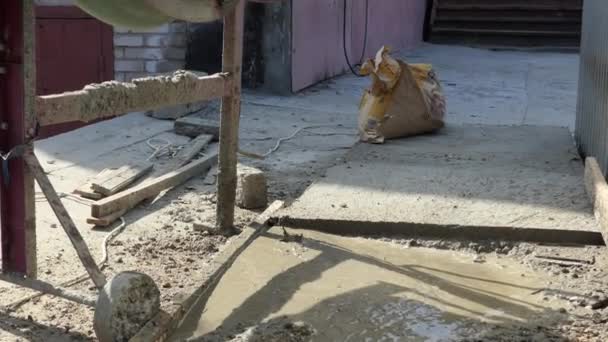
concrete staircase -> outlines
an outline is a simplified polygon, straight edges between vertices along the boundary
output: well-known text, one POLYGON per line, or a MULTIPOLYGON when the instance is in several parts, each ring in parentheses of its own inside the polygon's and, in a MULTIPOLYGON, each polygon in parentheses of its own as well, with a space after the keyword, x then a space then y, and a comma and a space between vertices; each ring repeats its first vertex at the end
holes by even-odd
POLYGON ((429 22, 429 40, 434 43, 443 43, 490 46, 556 47, 563 48, 578 48, 580 41, 583 0, 431 0, 432 4, 429 22))

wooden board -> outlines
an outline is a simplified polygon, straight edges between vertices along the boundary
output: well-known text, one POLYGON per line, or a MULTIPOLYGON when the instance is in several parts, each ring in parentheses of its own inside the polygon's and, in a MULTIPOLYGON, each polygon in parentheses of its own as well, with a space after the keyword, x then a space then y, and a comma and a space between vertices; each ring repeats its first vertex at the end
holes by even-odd
POLYGON ((103 170, 92 179, 73 191, 73 193, 85 198, 94 200, 98 200, 104 197, 103 195, 94 191, 92 187, 92 183, 99 181, 111 174, 115 170, 107 168, 103 170))
POLYGON ((125 191, 118 193, 92 204, 91 209, 91 217, 100 218, 118 211, 131 209, 144 200, 152 197, 164 190, 178 185, 197 175, 202 175, 210 169, 217 161, 217 153, 213 153, 206 157, 192 162, 174 171, 159 177, 152 179, 125 191))
POLYGON ((94 217, 87 218, 87 223, 90 224, 94 225, 97 227, 105 227, 110 225, 115 221, 117 220, 127 212, 127 210, 120 210, 118 211, 113 213, 109 215, 98 218, 94 218, 94 217))
POLYGON ((114 170, 101 179, 91 182, 93 190, 105 196, 110 196, 126 188, 141 176, 148 172, 153 168, 153 164, 146 162, 140 163, 133 163, 122 166, 114 170))
POLYGON ((181 149, 178 153, 170 162, 167 166, 167 170, 173 171, 183 166, 189 162, 197 156, 199 152, 205 148, 213 139, 212 135, 205 134, 201 134, 192 140, 181 149))
POLYGON ((208 134, 213 136, 213 140, 216 141, 219 139, 220 123, 217 121, 199 118, 200 117, 184 117, 175 121, 174 126, 174 130, 176 134, 182 135, 194 138, 202 134, 208 134))
POLYGON ((594 213, 600 227, 601 232, 605 242, 608 246, 608 185, 605 178, 595 157, 587 157, 585 161, 584 183, 586 191, 594 210, 594 213))
MULTIPOLYGON (((218 169, 219 167, 217 194, 216 216, 217 226, 223 234, 229 234, 233 229, 236 191, 237 183, 237 155, 239 142, 238 138, 241 103, 241 82, 234 82, 230 94, 223 96, 220 111, 220 120, 221 124, 219 136, 220 140, 218 169)), ((222 71, 231 74, 237 80, 241 79, 243 51, 244 19, 244 1, 240 1, 231 13, 226 14, 224 18, 223 35, 222 71)))

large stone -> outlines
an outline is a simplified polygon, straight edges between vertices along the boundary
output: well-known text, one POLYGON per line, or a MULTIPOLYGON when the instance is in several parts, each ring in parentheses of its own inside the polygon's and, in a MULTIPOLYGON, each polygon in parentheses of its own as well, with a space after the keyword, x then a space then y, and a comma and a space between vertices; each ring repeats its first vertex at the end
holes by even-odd
POLYGON ((152 279, 145 274, 134 272, 121 272, 108 281, 100 292, 94 314, 94 328, 97 338, 101 342, 127 341, 137 333, 151 319, 160 311, 160 291, 152 279))
POLYGON ((238 179, 236 197, 236 204, 240 207, 246 209, 255 209, 267 207, 267 184, 265 174, 259 169, 241 164, 239 164, 237 168, 237 173, 238 179))

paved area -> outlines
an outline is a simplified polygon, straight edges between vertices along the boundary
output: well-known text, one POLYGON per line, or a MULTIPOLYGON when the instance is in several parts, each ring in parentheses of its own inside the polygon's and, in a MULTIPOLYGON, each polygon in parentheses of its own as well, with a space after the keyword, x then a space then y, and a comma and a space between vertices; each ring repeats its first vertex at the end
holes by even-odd
MULTIPOLYGON (((374 241, 330 235, 319 232, 364 233, 400 232, 441 237, 516 239, 551 242, 602 243, 582 182, 582 164, 575 152, 571 134, 574 127, 578 58, 576 54, 509 52, 497 52, 458 47, 426 45, 413 52, 400 55, 409 62, 432 62, 443 83, 448 103, 447 127, 440 134, 391 141, 384 145, 357 144, 283 213, 289 220, 317 231, 297 230, 305 235, 302 244, 281 242, 281 230, 277 227, 251 245, 237 260, 208 300, 202 300, 190 313, 172 340, 222 341, 238 335, 232 341, 270 340, 266 328, 283 320, 307 322, 317 334, 311 340, 393 341, 405 336, 408 341, 444 341, 465 338, 484 340, 493 333, 521 321, 532 324, 538 317, 551 327, 561 316, 548 304, 530 296, 534 288, 546 283, 546 275, 536 274, 517 263, 508 265, 494 259, 481 266, 457 253, 432 250, 406 250, 374 241)), ((344 114, 349 123, 355 123, 359 96, 370 80, 346 75, 287 98, 251 94, 247 99, 271 107, 305 109, 344 114)), ((519 335, 510 331, 504 341, 519 335)))
MULTIPOLYGON (((532 125, 567 127, 573 132, 574 129, 577 95, 579 54, 567 53, 505 51, 494 51, 456 46, 426 44, 413 51, 394 54, 410 63, 432 63, 443 85, 447 101, 448 114, 446 119, 449 124, 532 125)), ((348 74, 310 88, 295 96, 287 98, 281 97, 251 96, 258 103, 285 107, 314 108, 329 112, 338 112, 355 116, 362 90, 370 81, 366 78, 359 78, 348 74)))
POLYGON ((574 147, 567 128, 526 126, 518 127, 494 126, 450 126, 437 134, 390 141, 383 145, 359 144, 348 153, 343 163, 329 169, 325 177, 319 179, 281 215, 286 217, 285 224, 302 227, 325 229, 335 232, 373 234, 387 232, 426 237, 481 239, 489 238, 549 242, 603 244, 583 183, 583 167, 574 147))
POLYGON ((207 303, 200 303, 188 315, 172 341, 225 341, 251 326, 256 328, 243 335, 251 338, 235 339, 230 341, 278 341, 262 326, 271 326, 275 321, 306 322, 315 332, 312 337, 301 339, 282 339, 292 341, 454 341, 467 338, 481 340, 490 333, 514 325, 534 325, 540 314, 546 322, 564 319, 548 302, 533 293, 544 286, 540 275, 517 263, 506 260, 490 260, 483 264, 474 262, 472 256, 455 252, 416 248, 407 249, 385 242, 343 237, 304 230, 302 243, 288 243, 279 241, 283 235, 280 227, 274 227, 266 235, 259 238, 242 254, 221 280, 207 303))
MULTIPOLYGON (((425 45, 413 52, 401 54, 407 61, 433 63, 443 83, 448 101, 448 124, 455 127, 464 124, 513 125, 546 125, 573 128, 578 61, 578 56, 573 54, 506 52, 496 52, 457 47, 425 45)), ((368 79, 346 75, 310 88, 292 97, 273 96, 256 92, 246 92, 244 99, 241 125, 241 148, 261 154, 276 146, 277 139, 291 135, 297 130, 310 126, 285 142, 264 161, 244 160, 268 172, 271 198, 290 199, 300 194, 313 178, 321 176, 326 168, 341 160, 344 152, 355 144, 358 104, 362 91, 369 83, 368 79)), ((129 115, 87 127, 53 138, 36 142, 36 152, 53 183, 61 193, 67 194, 106 167, 121 165, 127 161, 148 159, 153 150, 149 145, 150 139, 164 139, 178 147, 187 140, 172 133, 172 122, 153 119, 137 112, 129 115)), ((139 253, 142 248, 138 245, 151 239, 162 241, 179 237, 183 240, 191 236, 191 219, 213 223, 213 186, 204 185, 202 179, 196 179, 169 193, 161 203, 132 210, 126 217, 128 228, 110 248, 110 272, 132 266, 115 262, 139 253)), ((37 189, 37 228, 40 278, 57 284, 67 280, 84 271, 52 212, 37 189)), ((72 332, 90 336, 87 327, 91 314, 74 307, 65 308, 65 303, 46 298, 42 305, 61 309, 62 314, 58 315, 36 303, 23 307, 19 313, 22 325, 26 327, 28 314, 38 321, 43 317, 57 340, 68 340, 67 328, 57 332, 50 328, 67 322, 78 321, 72 332)), ((66 196, 62 198, 97 260, 102 257, 101 245, 109 230, 91 230, 84 222, 90 211, 89 203, 66 196)), ((581 218, 588 208, 583 202, 572 204, 563 216, 550 216, 557 220, 566 217, 573 219, 564 228, 591 230, 589 222, 581 218)), ((580 198, 572 180, 578 169, 573 162, 571 171, 562 163, 552 175, 551 181, 561 186, 561 181, 580 198)), ((0 305, 5 305, 30 293, 2 283, 0 287, 0 305)), ((444 163, 447 170, 435 174, 450 179, 466 173, 457 160, 441 161, 443 157, 434 163, 444 163)), ((153 268, 161 279, 181 279, 174 269, 150 266, 146 272, 153 268)), ((24 331, 0 325, 0 339, 10 339, 24 331)), ((514 177, 514 172, 501 171, 499 162, 485 180, 495 177, 514 177)), ((552 214, 566 202, 558 198, 553 202, 545 198, 546 209, 552 214)), ((542 223, 539 218, 527 218, 530 227, 555 224, 546 217, 542 223)), ((529 177, 542 174, 536 164, 526 166, 525 171, 529 177)), ((155 160, 156 174, 162 173, 166 159, 155 160)), ((540 185, 530 188, 535 190, 549 188, 548 181, 539 177, 540 185)), ((388 144, 378 149, 389 151, 397 145, 388 144)), ((141 260, 133 257, 132 264, 142 266, 141 260)), ((518 206, 514 201, 503 201, 503 205, 518 206)), ((560 139, 564 139, 565 130, 557 130, 560 139)), ((425 165, 412 167, 423 173, 425 165)), ((496 160, 507 160, 502 151, 496 160)), ((415 187, 428 198, 431 194, 415 187)), ((164 295, 174 290, 162 288, 164 295)), ((418 141, 405 139, 402 143, 418 141)), ((487 203, 483 210, 493 207, 487 203)), ((474 178, 464 177, 468 183, 474 178)))

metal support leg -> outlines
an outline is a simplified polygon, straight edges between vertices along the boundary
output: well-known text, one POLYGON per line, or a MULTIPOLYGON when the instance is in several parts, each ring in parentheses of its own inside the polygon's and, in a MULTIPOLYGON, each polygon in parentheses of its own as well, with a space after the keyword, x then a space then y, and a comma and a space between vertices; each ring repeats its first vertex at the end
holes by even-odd
MULTIPOLYGON (((23 144, 28 141, 35 125, 34 101, 35 91, 34 20, 34 11, 33 0, 2 1, 0 16, 0 45, 4 47, 0 52, 0 134, 0 150, 8 152, 12 147, 23 144)), ((25 166, 22 157, 9 160, 0 174, 0 233, 2 257, 2 271, 23 274, 35 278, 37 269, 36 256, 34 181, 32 175, 25 166)))
POLYGON ((242 54, 244 18, 244 9, 246 1, 241 0, 234 10, 224 18, 223 49, 222 65, 223 72, 229 73, 232 86, 231 95, 223 97, 221 108, 219 160, 217 212, 217 225, 221 232, 228 233, 233 230, 237 177, 237 164, 238 136, 240 112, 242 54))

